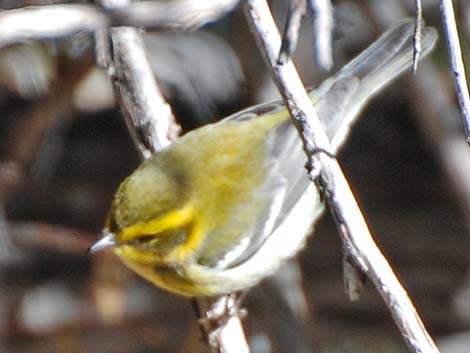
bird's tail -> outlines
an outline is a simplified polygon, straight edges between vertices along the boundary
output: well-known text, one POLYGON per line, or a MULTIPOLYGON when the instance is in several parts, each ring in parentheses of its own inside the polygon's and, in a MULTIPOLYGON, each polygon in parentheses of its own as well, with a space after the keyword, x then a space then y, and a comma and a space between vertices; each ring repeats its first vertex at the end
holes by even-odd
MULTIPOLYGON (((351 125, 358 114, 368 100, 381 89, 406 69, 411 67, 414 47, 414 22, 410 18, 400 22, 386 32, 370 46, 333 76, 322 83, 317 89, 310 93, 313 100, 317 100, 317 112, 330 139, 332 147, 335 151, 344 141, 351 125)), ((422 33, 422 41, 421 58, 428 54, 433 47, 438 37, 436 30, 430 27, 425 27, 422 33)))

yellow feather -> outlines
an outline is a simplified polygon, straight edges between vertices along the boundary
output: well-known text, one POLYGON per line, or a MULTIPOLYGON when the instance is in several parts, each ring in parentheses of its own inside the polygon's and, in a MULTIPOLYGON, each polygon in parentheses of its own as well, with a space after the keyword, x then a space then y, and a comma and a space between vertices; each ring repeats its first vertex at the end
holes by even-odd
POLYGON ((181 227, 190 223, 194 217, 194 207, 187 206, 181 209, 173 211, 159 218, 143 223, 138 223, 124 229, 120 235, 123 242, 141 236, 156 234, 165 230, 181 227))

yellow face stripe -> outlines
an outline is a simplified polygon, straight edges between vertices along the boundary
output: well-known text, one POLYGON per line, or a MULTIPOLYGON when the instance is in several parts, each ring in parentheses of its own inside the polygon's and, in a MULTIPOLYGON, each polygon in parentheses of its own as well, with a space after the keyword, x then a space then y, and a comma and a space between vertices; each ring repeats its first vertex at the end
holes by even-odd
POLYGON ((163 217, 157 218, 145 223, 139 223, 126 228, 120 234, 121 241, 126 241, 141 236, 157 234, 160 232, 171 229, 184 226, 188 224, 193 220, 194 214, 194 208, 189 206, 182 209, 176 210, 165 215, 163 217))
POLYGON ((165 256, 165 262, 180 262, 191 259, 191 257, 197 254, 197 250, 199 246, 204 239, 204 237, 207 233, 206 228, 200 221, 194 220, 191 227, 187 238, 185 242, 174 249, 169 254, 165 256))
MULTIPOLYGON (((186 226, 190 224, 189 232, 185 242, 178 246, 164 257, 164 262, 180 262, 190 258, 190 256, 196 254, 196 250, 203 240, 206 233, 206 227, 199 221, 194 218, 194 208, 190 206, 169 213, 161 217, 145 223, 139 223, 124 229, 120 235, 121 241, 125 242, 141 236, 157 234, 164 231, 172 229, 186 226)), ((119 251, 124 253, 133 258, 137 258, 142 262, 151 262, 156 260, 155 255, 149 255, 147 260, 141 251, 130 246, 125 246, 119 251)))
POLYGON ((141 251, 141 250, 133 246, 127 245, 119 246, 113 249, 114 253, 120 257, 125 262, 127 266, 132 267, 131 264, 134 263, 138 264, 141 266, 150 266, 151 269, 153 265, 163 263, 161 257, 155 254, 141 251))

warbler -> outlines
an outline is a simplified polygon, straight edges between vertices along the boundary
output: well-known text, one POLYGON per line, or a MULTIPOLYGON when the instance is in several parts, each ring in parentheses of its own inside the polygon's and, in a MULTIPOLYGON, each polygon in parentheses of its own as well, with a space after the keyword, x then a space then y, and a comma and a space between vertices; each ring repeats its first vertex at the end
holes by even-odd
MULTIPOLYGON (((267 276, 274 273, 285 260, 293 256, 302 248, 315 220, 319 218, 324 208, 316 188, 309 180, 304 167, 307 159, 300 139, 282 102, 269 102, 246 109, 219 122, 199 128, 181 137, 140 165, 119 187, 115 195, 103 233, 104 237, 91 247, 91 252, 112 246, 116 255, 130 268, 159 287, 187 296, 207 296, 223 294, 248 288, 267 276)), ((412 64, 414 21, 407 20, 399 23, 384 34, 366 50, 309 94, 335 152, 344 141, 351 124, 369 98, 412 64)), ((421 58, 431 50, 437 38, 436 30, 428 27, 423 29, 421 58)))

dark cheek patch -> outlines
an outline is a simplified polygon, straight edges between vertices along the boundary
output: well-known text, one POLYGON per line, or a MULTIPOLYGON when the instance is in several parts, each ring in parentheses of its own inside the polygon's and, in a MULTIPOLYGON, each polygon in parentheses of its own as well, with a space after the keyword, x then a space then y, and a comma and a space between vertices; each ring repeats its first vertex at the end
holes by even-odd
POLYGON ((186 241, 188 233, 188 227, 178 227, 178 228, 166 230, 157 234, 149 235, 143 235, 133 239, 128 242, 128 244, 139 248, 144 251, 154 253, 159 256, 164 256, 186 241))

